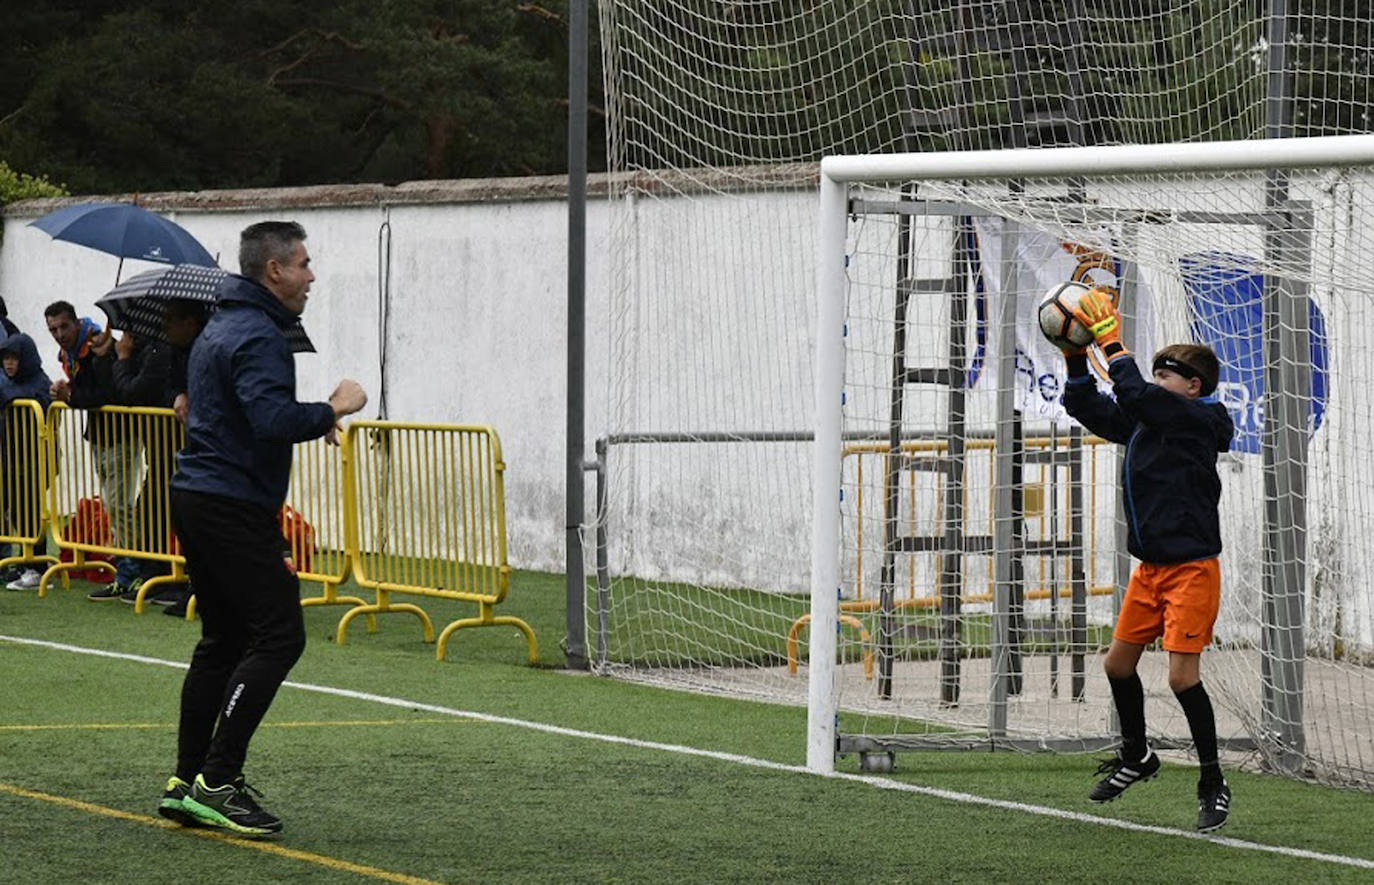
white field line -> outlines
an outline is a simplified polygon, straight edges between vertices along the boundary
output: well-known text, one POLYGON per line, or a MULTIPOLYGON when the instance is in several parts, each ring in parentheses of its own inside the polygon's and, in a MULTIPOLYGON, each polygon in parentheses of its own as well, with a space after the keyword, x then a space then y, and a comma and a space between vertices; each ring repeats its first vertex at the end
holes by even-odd
MULTIPOLYGON (((882 789, 930 797, 963 804, 981 806, 1128 831, 1206 842, 1240 850, 1255 851, 1358 868, 1374 870, 1374 859, 1326 853, 1291 847, 1272 845, 1172 828, 1142 824, 1038 805, 984 797, 966 793, 923 786, 881 777, 835 772, 824 776, 832 779, 862 783, 882 789)), ((741 755, 653 741, 649 741, 488 714, 329 686, 287 681, 283 685, 300 690, 411 710, 422 711, 486 723, 516 727, 549 734, 678 754, 774 771, 817 776, 803 766, 787 764, 741 755)), ((185 670, 187 663, 28 638, 0 634, 0 641, 55 650, 185 670)))

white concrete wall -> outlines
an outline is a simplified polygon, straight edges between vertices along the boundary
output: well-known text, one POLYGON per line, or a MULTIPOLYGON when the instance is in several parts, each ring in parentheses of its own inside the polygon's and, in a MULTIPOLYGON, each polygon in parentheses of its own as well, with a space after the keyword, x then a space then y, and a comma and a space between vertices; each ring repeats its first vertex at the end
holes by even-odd
MULTIPOLYGON (((498 429, 506 461, 509 556, 516 567, 562 570, 567 313, 566 309, 567 209, 562 198, 532 199, 516 196, 501 200, 395 205, 390 207, 392 304, 386 367, 388 418, 486 424, 498 429)), ((357 378, 372 397, 364 416, 378 413, 380 378, 378 335, 378 234, 388 212, 377 205, 287 206, 270 191, 257 207, 249 194, 210 211, 152 207, 184 225, 227 268, 236 270, 238 234, 246 225, 265 219, 292 219, 304 224, 317 278, 303 320, 319 352, 297 357, 300 398, 324 399, 342 376, 357 378)), ((93 303, 114 285, 118 260, 90 249, 53 240, 27 223, 54 206, 50 200, 9 207, 0 246, 0 290, 14 322, 36 339, 50 377, 60 375, 56 346, 47 334, 42 310, 55 299, 66 299, 104 325, 105 318, 93 303)), ((605 266, 600 260, 607 213, 604 198, 589 205, 588 331, 590 372, 604 372, 605 358, 594 350, 605 338, 595 326, 604 316, 605 266)), ((594 395, 588 401, 588 439, 605 420, 594 395)), ((155 265, 125 262, 124 277, 155 265)), ((189 196, 166 195, 164 203, 193 203, 189 196)), ((588 390, 605 390, 603 378, 591 377, 588 390)))
MULTIPOLYGON (((149 196, 148 204, 180 222, 233 269, 240 229, 265 218, 291 218, 305 224, 318 278, 304 320, 320 352, 298 358, 302 398, 324 398, 340 376, 356 377, 374 398, 366 414, 376 415, 381 378, 378 342, 378 234, 385 220, 391 228, 391 315, 386 376, 389 418, 492 424, 501 435, 506 461, 510 561, 518 567, 562 570, 566 367, 566 211, 561 180, 529 179, 503 182, 462 182, 149 196)), ((586 446, 607 430, 810 430, 811 235, 816 199, 809 189, 729 194, 720 182, 701 184, 711 195, 676 198, 681 182, 642 181, 660 192, 614 214, 603 196, 589 204, 586 446), (617 284, 634 290, 613 310, 608 293, 617 284), (616 385, 607 378, 612 360, 620 367, 616 385)), ((613 460, 611 567, 618 573, 710 584, 805 589, 810 539, 808 446, 623 447, 613 460)), ((86 314, 115 281, 115 258, 49 238, 26 223, 57 204, 38 200, 7 209, 0 252, 0 290, 15 321, 39 340, 50 374, 58 374, 55 345, 46 337, 42 312, 48 302, 65 297, 86 314)), ((1314 295, 1331 316, 1367 317, 1374 253, 1360 220, 1374 208, 1374 184, 1360 179, 1343 191, 1303 190, 1318 209, 1314 295)), ((1331 409, 1311 457, 1313 514, 1369 462, 1371 427, 1362 371, 1333 374, 1331 409)), ((1369 513, 1358 497, 1334 506, 1349 554, 1334 573, 1353 587, 1366 587, 1369 513)), ((875 427, 885 415, 889 307, 874 310, 873 369, 864 373, 862 355, 851 354, 851 415, 863 412, 859 377, 876 379, 875 427)), ((1147 228, 1137 251, 1163 268, 1173 253, 1228 244, 1256 253, 1259 244, 1233 236, 1214 244, 1181 225, 1147 228)), ((1369 323, 1333 324, 1333 353, 1370 354, 1369 323)), ((1236 530, 1256 525, 1258 490, 1231 474, 1226 481, 1241 495, 1236 530)), ((1239 577, 1259 568, 1254 541, 1231 545, 1245 554, 1232 573, 1239 577)), ((1343 615, 1371 625, 1367 593, 1343 615)), ((939 403, 913 398, 910 415, 939 416, 939 403)), ((946 260, 946 238, 935 236, 925 261, 946 260)), ((852 316, 854 347, 866 324, 852 316)), ((1109 202, 1130 204, 1130 192, 1119 192, 1109 202)), ((856 260, 849 272, 860 279, 864 263, 856 260)), ((151 266, 130 263, 125 275, 151 266)), ((921 319, 939 327, 940 314, 921 319)), ((877 282, 891 277, 884 263, 877 282)))

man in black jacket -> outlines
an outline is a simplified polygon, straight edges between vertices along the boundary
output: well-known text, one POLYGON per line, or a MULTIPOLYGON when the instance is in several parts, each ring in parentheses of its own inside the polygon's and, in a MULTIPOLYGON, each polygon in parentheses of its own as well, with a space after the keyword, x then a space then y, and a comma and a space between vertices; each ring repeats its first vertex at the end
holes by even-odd
MULTIPOLYGON (((207 321, 207 307, 204 302, 184 299, 169 299, 163 309, 163 331, 171 346, 169 373, 165 393, 169 403, 181 424, 185 424, 189 412, 188 383, 188 367, 190 351, 207 321)), ((190 584, 163 595, 162 601, 170 597, 171 603, 164 609, 164 613, 176 617, 183 617, 187 614, 190 592, 190 584)), ((175 465, 174 455, 167 463, 164 473, 159 475, 159 481, 168 485, 175 465)))
MULTIPOLYGON (((168 511, 168 481, 173 472, 178 426, 155 416, 130 416, 128 439, 140 441, 147 462, 133 515, 132 525, 137 537, 136 550, 170 552, 170 515, 168 511)), ((116 359, 112 369, 113 386, 119 403, 126 406, 171 407, 173 399, 172 384, 174 349, 171 344, 148 338, 142 339, 126 332, 115 344, 116 359)), ((135 579, 124 583, 125 589, 119 598, 129 604, 136 604, 142 582, 169 573, 167 562, 154 559, 138 559, 135 579)), ((155 604, 172 605, 181 597, 179 588, 161 585, 146 600, 155 604)))
POLYGON ((305 648, 305 633, 293 563, 282 556, 282 536, 277 514, 287 495, 294 443, 332 434, 339 418, 362 409, 367 399, 357 382, 342 380, 327 402, 301 403, 296 400, 294 361, 284 332, 303 311, 313 276, 301 226, 290 222, 261 222, 243 230, 239 255, 242 274, 229 277, 221 286, 218 308, 191 349, 187 440, 172 481, 172 517, 194 582, 203 632, 183 684, 176 773, 168 782, 158 812, 182 823, 217 827, 253 837, 280 832, 282 821, 259 806, 245 784, 242 772, 249 741, 286 676, 305 648))

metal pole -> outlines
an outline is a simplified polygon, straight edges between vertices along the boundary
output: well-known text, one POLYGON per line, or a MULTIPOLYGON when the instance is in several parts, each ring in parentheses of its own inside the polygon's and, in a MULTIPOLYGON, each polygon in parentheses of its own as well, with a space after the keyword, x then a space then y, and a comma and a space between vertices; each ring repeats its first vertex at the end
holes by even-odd
POLYGON ((588 0, 570 0, 568 144, 568 242, 567 295, 568 317, 566 462, 566 621, 565 664, 568 669, 584 670, 588 667, 585 630, 585 568, 580 531, 585 517, 583 461, 584 445, 585 300, 586 246, 586 134, 587 100, 588 0))
POLYGON ((1085 671, 1085 657, 1087 642, 1087 583, 1085 569, 1084 486, 1083 456, 1087 450, 1083 443, 1083 430, 1076 424, 1071 427, 1069 441, 1070 463, 1069 494, 1070 512, 1069 518, 1071 606, 1071 632, 1070 647, 1072 678, 1071 690, 1073 700, 1080 702, 1085 699, 1086 676, 1085 671))
POLYGON ((1001 308, 997 385, 997 415, 994 455, 994 603, 992 617, 991 678, 988 731, 991 738, 1005 737, 1008 717, 1007 703, 1012 677, 1012 597, 1016 560, 1014 491, 1016 411, 1015 398, 1017 293, 1016 253, 1019 231, 1018 223, 1009 219, 1004 223, 1002 243, 1001 308))
MULTIPOLYGON (((1265 374, 1263 458, 1265 499, 1265 544, 1262 574, 1264 606, 1262 656, 1264 682, 1262 718, 1263 733, 1277 741, 1269 750, 1271 760, 1282 772, 1300 772, 1305 748, 1303 678, 1305 658, 1306 530, 1306 486, 1310 343, 1308 333, 1308 293, 1305 281, 1286 274, 1266 276, 1262 309, 1265 374)), ((1270 261, 1284 268, 1299 266, 1310 254, 1310 214, 1296 210, 1288 227, 1266 233, 1266 253, 1270 261)))
MULTIPOLYGON (((896 556, 900 546, 898 526, 901 477, 906 471, 901 446, 901 435, 905 394, 908 378, 906 359, 907 314, 914 286, 910 278, 910 218, 898 218, 898 250, 896 268, 895 303, 893 331, 892 380, 890 392, 889 445, 884 464, 883 556, 879 581, 880 608, 876 649, 878 658, 877 693, 880 699, 891 699, 896 622, 894 617, 896 556)), ((903 192, 903 199, 914 195, 909 186, 903 192)))
POLYGON ((958 705, 961 688, 961 648, 963 641, 961 622, 961 595, 964 574, 965 524, 964 515, 968 363, 967 354, 968 284, 975 273, 973 219, 961 215, 955 222, 952 271, 945 287, 950 296, 949 383, 946 448, 947 467, 944 479, 942 544, 938 582, 940 625, 940 691, 942 705, 958 705))
MULTIPOLYGON (((1263 292, 1262 329, 1265 372, 1263 459, 1265 501, 1264 554, 1262 573, 1262 725, 1270 761, 1281 771, 1299 771, 1305 746, 1303 703, 1305 548, 1306 399, 1312 389, 1305 371, 1310 356, 1307 334, 1307 290, 1299 275, 1281 272, 1266 274, 1263 292)), ((1268 92, 1266 106, 1266 137, 1285 140, 1292 135, 1292 78, 1289 72, 1287 0, 1270 0, 1268 27, 1268 92)), ((1271 223, 1265 234, 1265 258, 1268 266, 1286 269, 1309 259, 1311 217, 1290 211, 1288 169, 1272 168, 1266 182, 1266 209, 1282 211, 1287 224, 1271 223), (1294 220, 1299 217, 1306 219, 1303 229, 1294 220)))
POLYGON ((595 444, 596 459, 594 463, 596 480, 595 496, 596 504, 596 551, 595 555, 597 592, 596 597, 597 631, 596 662, 599 667, 603 667, 608 663, 610 578, 608 556, 608 534, 607 525, 609 509, 608 499, 609 495, 607 464, 609 446, 605 437, 600 437, 595 444))

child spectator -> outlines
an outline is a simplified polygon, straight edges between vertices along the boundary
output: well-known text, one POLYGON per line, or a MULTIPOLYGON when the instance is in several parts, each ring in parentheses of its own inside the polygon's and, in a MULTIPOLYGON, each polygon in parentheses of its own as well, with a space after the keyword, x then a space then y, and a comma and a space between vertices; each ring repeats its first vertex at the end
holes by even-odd
MULTIPOLYGON (((38 536, 34 551, 38 556, 46 552, 46 540, 39 531, 41 521, 43 485, 36 434, 25 438, 16 427, 11 427, 9 405, 17 399, 35 400, 45 411, 51 400, 50 392, 51 382, 42 369, 37 347, 28 335, 17 332, 8 336, 0 346, 0 365, 4 366, 0 378, 0 404, 5 420, 3 440, 0 444, 0 462, 10 474, 3 482, 3 507, 6 532, 14 535, 38 536)), ((42 573, 26 564, 22 571, 5 585, 12 590, 29 590, 38 586, 42 573)))

